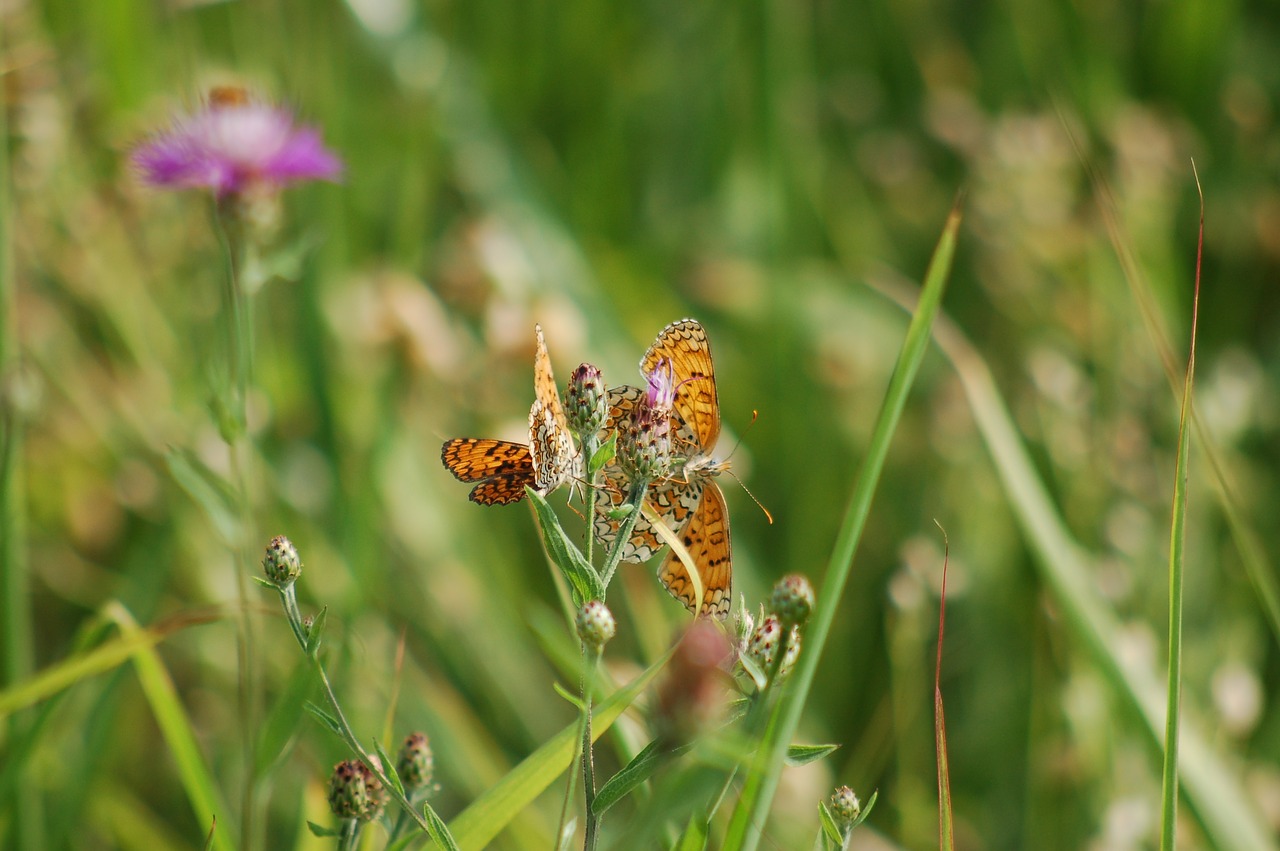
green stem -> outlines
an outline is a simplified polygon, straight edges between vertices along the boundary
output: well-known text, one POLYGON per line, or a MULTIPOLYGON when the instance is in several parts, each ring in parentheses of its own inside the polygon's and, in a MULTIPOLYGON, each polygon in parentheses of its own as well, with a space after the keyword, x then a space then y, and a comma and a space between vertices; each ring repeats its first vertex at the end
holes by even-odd
POLYGON ((240 681, 238 697, 242 731, 242 752, 246 772, 241 801, 243 811, 241 845, 245 848, 254 848, 254 830, 259 821, 254 812, 266 804, 258 803, 255 753, 261 691, 255 656, 255 626, 250 609, 247 569, 252 569, 252 516, 243 456, 247 449, 247 427, 246 400, 252 372, 251 305, 240 279, 248 249, 242 223, 238 219, 230 201, 217 203, 215 215, 227 260, 222 296, 230 386, 221 396, 218 415, 220 432, 230 452, 232 484, 239 514, 238 539, 230 544, 236 565, 235 573, 238 601, 239 661, 240 681))
POLYGON ((641 500, 646 496, 649 479, 641 478, 633 482, 627 501, 633 509, 625 516, 620 524, 616 535, 607 554, 602 572, 602 583, 606 591, 621 559, 623 550, 630 538, 641 512, 641 500))
POLYGON ((338 851, 353 851, 358 847, 362 824, 359 819, 353 818, 343 819, 338 846, 338 851))
MULTIPOLYGON (((0 646, 4 647, 0 661, 0 688, 25 680, 32 673, 34 642, 30 606, 30 578, 26 552, 25 523, 26 513, 22 471, 24 419, 22 394, 26 392, 19 369, 14 310, 16 289, 11 238, 10 166, 7 149, 0 153, 0 646)), ((8 802, 9 834, 16 847, 38 847, 43 844, 39 826, 41 821, 38 789, 31 783, 18 783, 14 799, 8 802)), ((11 715, 6 736, 10 745, 26 741, 32 721, 30 712, 11 715)), ((8 139, 5 109, 0 111, 0 139, 8 139)))
POLYGON ((595 683, 595 677, 601 654, 601 648, 597 646, 584 647, 583 697, 581 719, 581 733, 582 763, 586 818, 584 851, 594 851, 598 840, 599 818, 595 811, 595 786, 593 752, 591 725, 592 701, 595 683))
POLYGON ((310 647, 308 632, 302 620, 293 584, 279 590, 287 619, 301 648, 311 663, 321 683, 329 708, 337 722, 340 735, 346 745, 379 780, 384 788, 413 819, 424 832, 431 836, 431 828, 426 819, 403 793, 399 791, 382 769, 378 760, 364 749, 345 716, 315 647, 310 647))

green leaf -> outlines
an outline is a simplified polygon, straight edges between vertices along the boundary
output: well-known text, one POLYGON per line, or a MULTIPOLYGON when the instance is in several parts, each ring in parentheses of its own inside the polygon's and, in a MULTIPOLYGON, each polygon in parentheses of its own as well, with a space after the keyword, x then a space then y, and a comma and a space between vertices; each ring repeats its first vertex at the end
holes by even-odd
POLYGON ((383 772, 393 785, 400 795, 407 797, 402 781, 398 775, 395 765, 395 760, 387 753, 379 740, 375 738, 373 741, 374 748, 381 762, 383 772))
POLYGON ((313 620, 310 628, 307 633, 307 645, 305 650, 307 657, 314 657, 320 647, 322 636, 327 620, 327 606, 324 606, 317 614, 313 620))
MULTIPOLYGON (((214 782, 212 773, 200 750, 191 720, 178 697, 176 687, 154 646, 144 641, 135 650, 132 658, 144 694, 177 769, 179 779, 199 823, 211 825, 220 814, 224 825, 229 825, 231 812, 214 782)), ((145 634, 127 610, 117 602, 106 606, 106 613, 118 626, 124 636, 136 636, 145 634)), ((222 851, 231 851, 232 846, 229 837, 236 834, 231 828, 213 832, 213 847, 222 851)))
POLYGON ((424 804, 424 816, 427 822, 429 834, 438 847, 447 851, 460 851, 460 847, 445 823, 429 804, 424 804))
POLYGON ((692 813, 684 831, 676 847, 676 851, 702 851, 706 849, 709 837, 709 827, 704 816, 700 817, 698 813, 692 813))
POLYGON ((307 824, 308 828, 313 835, 320 838, 339 837, 342 835, 341 830, 324 827, 308 819, 307 824))
POLYGON ((315 719, 319 721, 338 737, 345 740, 345 736, 341 724, 323 708, 311 701, 305 702, 305 708, 315 719))
MULTIPOLYGON (((479 851, 484 848, 527 806, 541 794, 571 764, 579 734, 579 726, 576 720, 531 754, 498 782, 480 795, 461 813, 452 820, 451 829, 461 849, 479 851)), ((593 740, 603 734, 654 678, 670 657, 670 651, 633 681, 603 700, 593 714, 592 723, 593 740)))
POLYGON ((650 777, 666 761, 667 753, 659 750, 656 739, 642 749, 629 763, 598 789, 591 808, 597 816, 601 815, 630 792, 650 777))
POLYGON ((554 691, 577 709, 581 711, 583 704, 581 698, 567 690, 564 686, 557 681, 552 684, 554 691))
POLYGON ((825 802, 819 802, 820 820, 823 834, 829 843, 828 847, 840 848, 843 844, 843 838, 839 827, 829 808, 825 802))
POLYGON ((791 767, 798 767, 818 760, 837 750, 840 746, 836 744, 826 744, 824 745, 793 745, 788 748, 786 758, 786 764, 791 767))
POLYGON ((586 477, 589 482, 594 481, 597 473, 610 461, 616 456, 617 431, 612 431, 606 441, 600 445, 589 460, 586 477))
POLYGON ((874 790, 870 797, 863 806, 859 815, 850 827, 851 830, 862 824, 867 818, 873 809, 878 798, 878 790, 874 790))
POLYGON ((526 491, 534 507, 538 517, 545 547, 554 564, 560 569, 570 587, 575 607, 580 607, 588 601, 603 599, 604 590, 596 570, 590 565, 577 547, 567 536, 554 512, 546 501, 531 488, 526 487, 526 491))

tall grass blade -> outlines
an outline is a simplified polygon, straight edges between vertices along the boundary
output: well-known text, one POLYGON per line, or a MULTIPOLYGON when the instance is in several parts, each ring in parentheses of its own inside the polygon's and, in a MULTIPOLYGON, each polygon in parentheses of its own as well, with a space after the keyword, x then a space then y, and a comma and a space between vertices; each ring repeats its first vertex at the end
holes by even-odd
POLYGON ((817 600, 815 611, 806 631, 806 652, 801 654, 793 681, 781 697, 779 723, 770 725, 770 731, 755 760, 751 761, 737 807, 732 815, 723 848, 751 851, 757 847, 782 769, 787 748, 796 729, 841 598, 900 415, 930 339, 929 329, 938 311, 951 267, 961 216, 958 205, 950 213, 926 273, 925 282, 875 426, 864 465, 858 477, 817 600))
MULTIPOLYGON (((173 682, 153 646, 142 641, 132 656, 142 688, 178 770, 182 785, 199 823, 213 825, 216 818, 224 827, 212 832, 212 848, 222 851, 231 851, 233 847, 230 837, 237 834, 226 826, 231 824, 231 812, 215 785, 212 775, 201 753, 189 718, 179 699, 173 682)), ((143 634, 131 615, 121 604, 113 603, 106 608, 106 615, 117 624, 126 637, 143 634)))
POLYGON ((1185 550, 1185 533, 1191 409, 1194 380, 1204 227, 1203 195, 1201 194, 1200 218, 1188 359, 1186 368, 1180 414, 1178 451, 1177 455, 1170 539, 1170 584, 1167 693, 1162 793, 1161 847, 1165 851, 1174 851, 1178 794, 1178 758, 1181 684, 1183 585, 1185 550))
MULTIPOLYGON (((945 629, 946 583, 949 558, 949 542, 945 549, 940 596, 934 691, 935 727, 935 745, 937 756, 937 774, 939 801, 939 851, 954 851, 954 837, 951 788, 944 708, 940 684, 940 677, 945 629)), ((944 529, 943 534, 945 540, 946 534, 944 529)))

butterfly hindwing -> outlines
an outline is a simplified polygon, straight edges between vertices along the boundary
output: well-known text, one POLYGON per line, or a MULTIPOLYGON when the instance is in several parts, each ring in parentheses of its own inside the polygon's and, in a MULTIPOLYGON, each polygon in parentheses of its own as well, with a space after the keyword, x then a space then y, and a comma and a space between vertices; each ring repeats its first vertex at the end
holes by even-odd
POLYGON ((696 603, 694 585, 684 564, 674 552, 669 552, 658 572, 658 579, 670 593, 684 604, 689 611, 722 619, 728 615, 732 600, 732 571, 728 516, 722 492, 714 481, 706 481, 696 510, 680 535, 681 540, 697 568, 703 589, 703 596, 700 607, 696 603))
POLYGON ((534 468, 529 447, 509 441, 479 438, 455 438, 444 443, 441 452, 442 464, 459 480, 467 483, 479 482, 468 497, 473 501, 483 505, 508 504, 518 501, 525 496, 525 484, 534 485, 534 468))

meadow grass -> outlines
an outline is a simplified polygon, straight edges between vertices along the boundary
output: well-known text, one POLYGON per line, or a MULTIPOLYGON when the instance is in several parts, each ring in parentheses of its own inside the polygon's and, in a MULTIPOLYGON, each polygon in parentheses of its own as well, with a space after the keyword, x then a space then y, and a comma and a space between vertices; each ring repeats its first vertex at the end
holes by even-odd
MULTIPOLYGON (((841 784, 878 803, 853 835, 854 847, 936 847, 939 833, 932 686, 944 526, 951 552, 941 677, 956 848, 1152 848, 1160 835, 1170 543, 1196 242, 1193 153, 1205 185, 1205 258, 1184 520, 1179 843, 1185 848, 1272 848, 1280 821, 1276 653, 1280 614, 1268 525, 1276 505, 1275 210, 1273 13, 1261 4, 1155 6, 707 3, 525 5, 300 2, 176 4, 42 0, 0 10, 6 91, 0 185, 0 837, 19 848, 172 848, 215 847, 332 847, 304 825, 334 823, 324 799, 330 771, 351 752, 307 707, 324 699, 273 593, 250 583, 267 540, 286 533, 302 552, 299 610, 325 614, 320 659, 362 748, 393 750, 410 729, 428 732, 436 761, 431 807, 463 848, 553 848, 579 724, 580 660, 569 588, 546 554, 530 508, 475 506, 438 461, 440 441, 464 434, 526 439, 533 324, 542 323, 559 379, 591 360, 610 386, 641 382, 635 365, 659 328, 688 314, 708 329, 732 467, 776 521, 722 476, 732 518, 735 588, 755 610, 781 575, 805 573, 818 589, 822 652, 801 653, 758 764, 737 740, 695 750, 686 773, 658 771, 603 815, 604 847, 810 847, 822 826, 819 805, 841 784), (228 441, 227 260, 209 197, 146 188, 128 162, 130 148, 226 83, 290 106, 346 163, 341 183, 294 187, 238 343, 253 342, 241 434, 228 441), (957 191, 965 191, 947 293, 894 428, 874 431, 924 273, 957 191), (837 543, 859 470, 870 457, 884 462, 856 550, 837 543), (824 758, 781 769, 791 743, 841 744, 824 758), (725 792, 709 825, 689 808, 725 792)), ((654 685, 688 616, 643 566, 621 564, 607 598, 619 625, 597 675, 596 786, 628 765, 650 743, 654 685)), ((582 527, 559 493, 548 502, 567 530, 582 527)))

